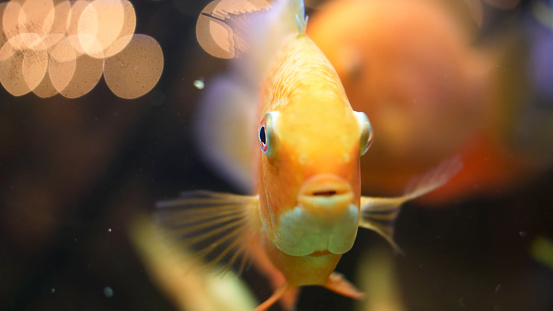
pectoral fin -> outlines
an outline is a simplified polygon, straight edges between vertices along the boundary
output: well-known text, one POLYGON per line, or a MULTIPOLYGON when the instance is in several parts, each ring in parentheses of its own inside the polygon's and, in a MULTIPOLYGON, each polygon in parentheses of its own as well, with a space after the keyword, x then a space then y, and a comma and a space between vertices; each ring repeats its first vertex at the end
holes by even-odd
POLYGON ((204 260, 204 264, 215 266, 222 261, 227 261, 223 271, 227 269, 242 255, 240 271, 244 265, 249 250, 247 246, 253 244, 259 233, 260 223, 258 206, 259 202, 258 196, 245 196, 202 191, 183 193, 182 199, 163 201, 157 204, 158 210, 155 215, 157 222, 163 226, 166 232, 165 237, 179 240, 186 248, 195 251, 195 255, 204 260))
POLYGON ((401 253, 400 249, 393 240, 393 235, 394 223, 399 213, 401 205, 405 202, 424 195, 442 186, 463 167, 459 159, 455 158, 444 162, 437 167, 421 177, 414 178, 407 190, 405 195, 399 197, 383 198, 361 196, 361 218, 359 226, 365 228, 375 231, 388 241, 396 251, 401 253))
POLYGON ((399 213, 400 207, 406 200, 404 197, 390 198, 361 197, 361 220, 359 226, 376 232, 389 242, 397 252, 402 252, 393 240, 393 228, 396 217, 399 213))

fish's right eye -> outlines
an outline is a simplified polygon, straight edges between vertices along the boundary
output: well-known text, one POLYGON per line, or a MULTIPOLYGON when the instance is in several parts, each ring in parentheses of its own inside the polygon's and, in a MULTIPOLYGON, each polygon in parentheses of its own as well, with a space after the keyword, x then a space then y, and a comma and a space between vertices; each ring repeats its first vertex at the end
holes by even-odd
POLYGON ((361 112, 354 112, 358 120, 361 132, 360 135, 360 154, 363 155, 366 153, 372 143, 373 139, 373 130, 369 120, 365 113, 361 112))
POLYGON ((260 148, 264 155, 270 157, 274 154, 277 143, 275 132, 275 122, 279 112, 269 112, 264 115, 261 121, 258 132, 258 141, 260 148))

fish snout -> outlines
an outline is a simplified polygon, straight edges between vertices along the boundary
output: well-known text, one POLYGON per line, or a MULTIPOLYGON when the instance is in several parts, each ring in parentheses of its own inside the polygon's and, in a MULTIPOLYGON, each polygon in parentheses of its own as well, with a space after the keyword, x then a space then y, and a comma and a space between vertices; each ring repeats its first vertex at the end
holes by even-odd
POLYGON ((305 181, 299 191, 297 200, 300 207, 312 213, 316 214, 332 216, 345 211, 353 202, 354 197, 351 185, 344 179, 336 175, 330 174, 318 174, 305 181))

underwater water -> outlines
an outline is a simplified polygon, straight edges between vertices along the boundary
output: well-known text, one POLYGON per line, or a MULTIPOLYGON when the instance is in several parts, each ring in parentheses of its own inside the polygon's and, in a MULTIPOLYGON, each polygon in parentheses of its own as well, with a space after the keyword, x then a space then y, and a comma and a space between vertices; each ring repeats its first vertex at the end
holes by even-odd
MULTIPOLYGON (((193 124, 198 103, 211 77, 228 69, 227 61, 215 58, 204 52, 196 41, 196 20, 208 1, 168 0, 132 1, 136 15, 136 34, 144 34, 156 40, 163 51, 163 69, 160 79, 150 91, 135 99, 121 99, 103 78, 87 93, 77 98, 67 98, 60 95, 44 98, 31 94, 16 96, 0 87, 0 310, 206 310, 183 303, 182 297, 210 298, 218 293, 235 292, 234 286, 246 286, 246 291, 240 293, 260 303, 274 292, 267 279, 252 265, 247 265, 238 280, 222 284, 218 292, 178 293, 207 285, 201 272, 194 278, 182 277, 177 269, 160 279, 154 262, 137 245, 134 228, 136 219, 153 212, 157 201, 179 197, 181 191, 202 190, 239 193, 239 187, 225 179, 202 156, 194 142, 193 124)), ((405 254, 396 254, 387 242, 374 232, 360 229, 353 248, 342 257, 336 269, 366 294, 364 300, 356 301, 315 286, 302 287, 296 310, 442 311, 446 310, 541 311, 553 310, 553 131, 552 59, 542 55, 553 55, 552 3, 545 1, 528 1, 505 11, 485 2, 483 24, 472 34, 474 45, 484 45, 498 39, 495 69, 494 96, 500 104, 477 113, 491 114, 501 138, 491 141, 501 152, 467 152, 477 165, 464 164, 472 170, 463 177, 463 187, 455 188, 439 199, 409 202, 404 205, 395 226, 395 240, 405 254), (497 170, 518 166, 516 172, 479 171, 487 162, 506 163, 497 170), (514 157, 488 157, 488 153, 510 154, 514 157)), ((371 165, 386 157, 386 146, 381 146, 371 165)), ((307 14, 316 14, 322 4, 311 4, 307 14)), ((395 187, 378 189, 384 193, 397 191, 395 187)), ((465 152, 461 147, 443 153, 465 152)), ((355 91, 355 84, 347 84, 345 89, 355 91)), ((362 174, 370 174, 370 167, 364 166, 362 174)), ((362 96, 352 92, 351 99, 362 96)), ((269 310, 281 310, 277 304, 269 310)))

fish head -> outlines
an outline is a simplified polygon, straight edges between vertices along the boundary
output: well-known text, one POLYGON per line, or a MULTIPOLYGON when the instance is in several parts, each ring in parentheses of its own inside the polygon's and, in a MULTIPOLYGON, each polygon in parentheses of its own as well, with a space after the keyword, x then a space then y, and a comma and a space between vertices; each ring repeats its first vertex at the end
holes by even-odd
POLYGON ((307 90, 285 99, 287 103, 279 106, 276 110, 266 112, 261 118, 258 135, 260 154, 258 176, 261 216, 265 232, 276 248, 290 256, 304 256, 323 253, 342 254, 348 251, 353 245, 357 232, 360 210, 360 157, 368 148, 372 140, 372 131, 367 115, 352 110, 344 94, 337 94, 322 88, 307 87, 307 90))

